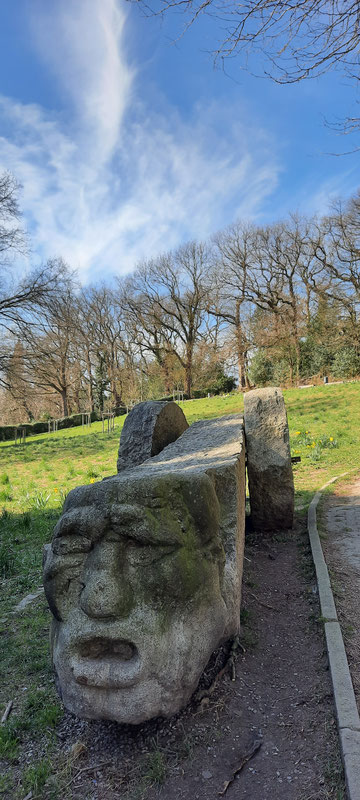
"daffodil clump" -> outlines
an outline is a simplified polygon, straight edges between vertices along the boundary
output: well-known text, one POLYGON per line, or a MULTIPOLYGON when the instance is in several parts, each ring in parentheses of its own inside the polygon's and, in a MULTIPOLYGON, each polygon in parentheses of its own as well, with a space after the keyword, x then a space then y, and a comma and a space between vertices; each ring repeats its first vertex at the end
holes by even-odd
POLYGON ((306 457, 310 457, 313 460, 320 460, 322 451, 327 448, 334 448, 338 447, 338 444, 334 437, 324 434, 318 437, 314 437, 310 430, 303 431, 299 430, 295 432, 293 439, 294 449, 292 449, 292 455, 298 455, 302 454, 306 457), (304 453, 304 450, 309 451, 304 453))

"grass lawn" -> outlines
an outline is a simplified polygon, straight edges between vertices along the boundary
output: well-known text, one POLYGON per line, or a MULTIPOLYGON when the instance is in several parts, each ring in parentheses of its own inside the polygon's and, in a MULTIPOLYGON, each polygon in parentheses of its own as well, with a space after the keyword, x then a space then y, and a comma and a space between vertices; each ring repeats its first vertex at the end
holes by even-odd
MULTIPOLYGON (((63 713, 54 689, 48 652, 48 634, 50 615, 43 597, 20 613, 14 615, 11 610, 21 598, 41 585, 41 565, 42 545, 49 541, 66 493, 77 485, 96 481, 115 473, 119 437, 125 417, 118 417, 115 432, 102 434, 102 423, 95 423, 89 428, 80 427, 28 438, 24 447, 10 442, 0 443, 0 630, 1 676, 5 675, 0 690, 0 714, 9 700, 14 700, 14 707, 7 724, 0 727, 0 761, 5 765, 0 780, 0 797, 21 799, 32 790, 33 797, 64 798, 68 764, 56 762, 57 777, 52 778, 52 763, 56 749, 55 726, 63 713), (37 753, 36 760, 27 754, 32 750, 37 753)), ((345 471, 360 467, 360 382, 285 391, 293 455, 301 455, 301 462, 294 465, 296 505, 307 503, 315 491, 329 479, 345 471)), ((189 423, 202 419, 242 411, 242 396, 232 396, 189 401, 181 404, 189 423)))

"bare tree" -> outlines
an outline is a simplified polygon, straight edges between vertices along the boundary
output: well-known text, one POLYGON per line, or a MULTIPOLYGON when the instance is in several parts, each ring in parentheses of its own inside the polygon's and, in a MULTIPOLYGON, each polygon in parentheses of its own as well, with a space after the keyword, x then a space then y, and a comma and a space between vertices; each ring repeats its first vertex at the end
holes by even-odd
POLYGON ((171 363, 173 355, 173 349, 169 339, 168 331, 154 316, 152 304, 142 290, 141 285, 142 278, 136 273, 119 285, 118 300, 131 344, 138 353, 145 364, 149 358, 154 360, 158 367, 162 376, 166 393, 170 394, 173 390, 171 363))
POLYGON ((9 172, 5 172, 0 175, 0 260, 2 263, 13 253, 26 252, 26 240, 23 230, 19 224, 20 214, 18 199, 18 195, 20 187, 13 175, 9 172))
MULTIPOLYGON (((207 277, 209 266, 208 248, 203 244, 191 242, 177 250, 141 265, 129 280, 128 293, 137 299, 139 316, 139 328, 144 322, 143 333, 143 345, 153 352, 159 363, 163 363, 165 353, 173 354, 178 360, 184 371, 186 391, 190 398, 193 376, 193 359, 195 344, 202 335, 202 331, 207 314, 209 291, 207 277)), ((136 306, 133 306, 133 313, 136 314, 136 306)))
POLYGON ((78 323, 78 317, 73 284, 69 278, 68 285, 57 292, 57 296, 52 297, 52 302, 42 308, 35 314, 33 309, 30 320, 22 319, 17 321, 16 329, 19 333, 24 350, 23 362, 25 366, 23 380, 36 387, 46 393, 51 392, 59 398, 62 416, 68 416, 70 409, 70 396, 77 379, 77 352, 76 347, 78 323))
POLYGON ((233 332, 234 337, 240 388, 250 388, 247 367, 247 355, 250 345, 246 331, 246 321, 249 309, 249 271, 253 263, 253 252, 254 228, 240 222, 230 226, 214 238, 214 254, 215 258, 212 270, 212 284, 210 296, 210 310, 214 316, 225 321, 233 332))
POLYGON ((90 336, 88 340, 89 348, 92 352, 95 370, 101 365, 108 382, 112 406, 119 407, 122 403, 123 385, 125 366, 128 362, 129 350, 124 322, 118 300, 114 292, 106 287, 92 288, 83 293, 87 303, 86 316, 87 324, 90 336))
POLYGON ((351 0, 319 0, 315 2, 311 0, 283 2, 279 0, 235 0, 231 3, 226 0, 152 0, 132 0, 141 4, 146 13, 164 14, 173 8, 186 14, 185 27, 189 27, 202 16, 211 16, 219 21, 219 29, 222 33, 222 39, 213 52, 218 59, 243 54, 246 67, 248 58, 258 51, 267 59, 269 66, 267 73, 276 80, 282 82, 292 82, 320 74, 333 66, 345 65, 353 75, 358 67, 358 53, 360 38, 359 19, 360 15, 358 3, 351 0))
POLYGON ((13 349, 12 333, 16 325, 29 319, 33 311, 44 308, 56 294, 62 283, 67 280, 68 270, 62 259, 51 259, 44 265, 32 270, 21 278, 17 278, 16 256, 23 256, 28 253, 27 241, 26 236, 19 222, 20 214, 18 201, 19 185, 14 177, 9 172, 5 172, 0 175, 0 333, 2 341, 0 349, 0 384, 6 385, 5 373, 11 358, 13 363, 13 349))
MULTIPOLYGON (((174 10, 182 13, 185 19, 179 37, 203 16, 214 18, 217 22, 218 36, 212 48, 212 54, 216 63, 223 64, 236 57, 239 67, 261 77, 265 76, 280 84, 292 83, 320 75, 332 69, 339 71, 356 84, 360 77, 359 60, 360 34, 360 11, 358 2, 347 0, 281 0, 226 0, 129 0, 139 4, 145 14, 162 16, 174 10)), ((356 114, 329 125, 339 132, 349 134, 359 130, 360 116, 356 114)))

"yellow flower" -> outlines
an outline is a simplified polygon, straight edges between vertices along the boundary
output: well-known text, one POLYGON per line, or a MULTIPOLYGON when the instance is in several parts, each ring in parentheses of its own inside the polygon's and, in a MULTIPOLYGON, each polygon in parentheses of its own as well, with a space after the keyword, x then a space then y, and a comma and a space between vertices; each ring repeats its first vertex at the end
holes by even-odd
POLYGON ((311 432, 307 431, 304 433, 308 434, 311 432))
POLYGON ((58 493, 59 489, 58 491, 58 488, 55 487, 54 490, 55 493, 58 493))
POLYGON ((295 455, 296 454, 299 454, 300 452, 300 450, 294 450, 295 455))
POLYGON ((312 443, 312 447, 315 447, 316 444, 314 440, 312 443))
POLYGON ((295 435, 300 435, 301 433, 301 431, 297 431, 296 430, 295 435))
POLYGON ((329 437, 329 441, 332 442, 334 441, 333 437, 329 437))
POLYGON ((90 481, 91 484, 95 482, 95 478, 91 478, 90 481))

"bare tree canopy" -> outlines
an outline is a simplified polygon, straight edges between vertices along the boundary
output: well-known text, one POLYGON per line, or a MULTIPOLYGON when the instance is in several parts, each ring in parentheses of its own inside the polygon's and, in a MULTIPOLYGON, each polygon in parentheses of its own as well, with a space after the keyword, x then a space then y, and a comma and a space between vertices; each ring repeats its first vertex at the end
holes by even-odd
POLYGON ((20 210, 19 212, 18 199, 19 185, 13 175, 9 172, 5 172, 0 175, 0 263, 3 263, 10 253, 23 253, 26 249, 26 243, 23 231, 19 224, 20 210))
POLYGON ((15 255, 23 255, 27 253, 27 240, 23 229, 19 223, 20 215, 18 200, 20 186, 13 175, 7 171, 0 175, 0 326, 7 327, 31 311, 35 307, 48 302, 52 293, 56 292, 62 282, 68 280, 69 272, 67 267, 61 258, 50 259, 46 264, 30 271, 24 277, 17 279, 15 267, 9 262, 14 261, 15 255))
POLYGON ((212 16, 218 20, 219 41, 213 51, 216 60, 242 55, 241 67, 251 71, 251 59, 258 52, 267 61, 263 72, 277 82, 284 83, 294 82, 321 74, 333 67, 339 66, 353 78, 359 79, 360 12, 359 3, 352 0, 299 0, 284 2, 277 0, 182 0, 131 0, 141 4, 146 13, 162 15, 172 9, 183 12, 186 17, 186 29, 203 15, 212 16))
POLYGON ((13 175, 4 171, 0 176, 0 337, 1 341, 0 352, 0 385, 8 385, 6 374, 9 364, 13 362, 13 338, 16 334, 16 327, 23 323, 29 325, 33 320, 35 314, 44 313, 49 306, 53 305, 59 291, 63 290, 71 278, 68 268, 61 258, 50 259, 46 264, 31 270, 19 278, 16 260, 16 256, 27 254, 27 238, 19 222, 20 216, 18 197, 20 187, 13 175))

